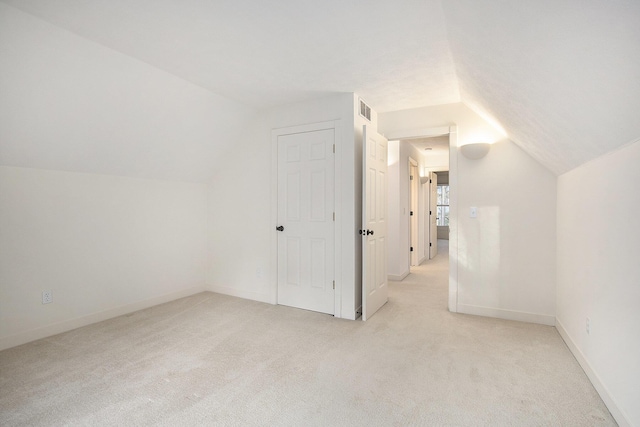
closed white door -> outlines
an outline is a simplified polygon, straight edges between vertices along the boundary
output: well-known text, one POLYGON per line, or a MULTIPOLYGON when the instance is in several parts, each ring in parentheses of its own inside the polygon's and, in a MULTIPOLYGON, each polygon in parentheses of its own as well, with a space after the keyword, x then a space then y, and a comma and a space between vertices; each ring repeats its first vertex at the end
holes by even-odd
POLYGON ((363 277, 362 302, 362 318, 365 322, 388 301, 387 269, 387 242, 386 238, 387 226, 387 140, 376 132, 364 125, 363 132, 363 215, 361 232, 363 245, 363 260, 362 273, 363 277))
POLYGON ((281 136, 278 137, 278 289, 277 300, 279 304, 330 314, 334 314, 335 307, 334 300, 334 178, 334 129, 329 129, 281 136))
POLYGON ((431 214, 430 219, 430 230, 429 257, 430 259, 434 258, 437 254, 437 185, 437 174, 430 171, 430 210, 431 214))

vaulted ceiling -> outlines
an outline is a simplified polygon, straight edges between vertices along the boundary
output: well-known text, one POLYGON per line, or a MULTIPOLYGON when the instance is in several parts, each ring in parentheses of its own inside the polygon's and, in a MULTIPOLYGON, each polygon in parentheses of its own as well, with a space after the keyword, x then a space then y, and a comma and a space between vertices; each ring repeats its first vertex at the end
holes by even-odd
POLYGON ((356 92, 380 112, 459 102, 496 121, 507 131, 508 137, 550 169, 559 174, 640 137, 640 2, 636 0, 540 0, 524 2, 501 0, 326 0, 322 1, 292 0, 263 1, 249 0, 56 0, 2 0, 4 3, 89 40, 153 66, 232 101, 258 110, 334 92, 356 92))

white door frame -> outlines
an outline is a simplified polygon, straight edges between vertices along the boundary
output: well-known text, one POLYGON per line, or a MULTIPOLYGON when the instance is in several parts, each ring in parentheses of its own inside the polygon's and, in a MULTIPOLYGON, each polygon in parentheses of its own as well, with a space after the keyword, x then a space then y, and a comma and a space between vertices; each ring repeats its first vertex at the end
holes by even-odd
POLYGON ((428 258, 431 259, 436 256, 438 251, 437 244, 437 194, 438 176, 436 172, 430 171, 428 172, 429 180, 429 210, 432 214, 429 219, 429 246, 428 244, 429 253, 428 258), (435 226, 435 232, 433 221, 434 217, 436 219, 435 226), (434 243, 436 244, 435 248, 431 245, 434 243), (432 256, 433 252, 436 254, 432 256))
POLYGON ((342 317, 342 293, 343 287, 340 273, 342 269, 341 231, 343 222, 341 194, 342 182, 342 164, 341 160, 342 144, 342 129, 341 120, 272 129, 271 134, 271 171, 270 175, 271 183, 271 227, 269 231, 271 235, 271 249, 270 264, 271 268, 270 279, 269 299, 272 304, 277 304, 278 298, 278 237, 276 229, 278 217, 278 140, 279 136, 332 129, 334 130, 335 155, 334 174, 334 209, 336 213, 334 232, 334 274, 335 278, 334 317, 342 317))
POLYGON ((449 219, 450 223, 449 250, 449 292, 448 307, 450 312, 458 312, 458 245, 457 186, 458 182, 457 167, 457 125, 446 126, 432 128, 410 129, 390 132, 384 135, 390 140, 399 140, 406 139, 449 135, 449 176, 450 198, 450 215, 449 219))
POLYGON ((408 162, 409 199, 409 243, 410 247, 413 247, 413 251, 410 251, 409 258, 409 272, 412 266, 418 266, 420 263, 420 257, 418 253, 419 246, 419 222, 418 218, 419 204, 419 175, 418 162, 409 156, 408 162), (415 172, 415 176, 411 179, 413 169, 415 172), (410 215, 412 211, 414 215, 410 215))

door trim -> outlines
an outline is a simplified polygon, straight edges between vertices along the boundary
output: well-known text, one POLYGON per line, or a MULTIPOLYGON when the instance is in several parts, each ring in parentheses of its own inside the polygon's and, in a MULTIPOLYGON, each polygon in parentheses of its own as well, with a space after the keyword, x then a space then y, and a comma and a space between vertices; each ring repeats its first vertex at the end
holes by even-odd
POLYGON ((414 250, 409 252, 409 263, 408 270, 410 273, 411 267, 420 266, 420 256, 419 252, 420 248, 419 225, 419 216, 420 212, 419 205, 419 177, 420 179, 419 163, 410 156, 409 155, 408 164, 409 200, 409 212, 413 212, 413 215, 408 215, 409 225, 409 245, 414 250), (415 176, 411 180, 412 172, 415 171, 415 176))
POLYGON ((271 183, 271 198, 270 227, 269 232, 271 236, 270 243, 270 277, 269 302, 275 305, 278 301, 278 243, 276 227, 278 218, 278 138, 285 135, 333 129, 334 133, 335 154, 334 159, 334 208, 336 215, 334 230, 334 278, 335 282, 334 303, 334 317, 342 317, 342 297, 343 287, 340 273, 342 269, 342 259, 341 232, 344 220, 342 213, 342 195, 341 191, 342 185, 342 164, 341 160, 342 144, 342 125, 341 120, 330 121, 272 129, 271 134, 271 171, 270 175, 271 183))
POLYGON ((449 292, 448 307, 450 312, 458 312, 458 229, 457 224, 458 220, 457 193, 458 178, 457 161, 457 125, 430 128, 412 129, 395 131, 384 134, 389 140, 439 136, 449 134, 449 170, 450 204, 449 267, 449 292))

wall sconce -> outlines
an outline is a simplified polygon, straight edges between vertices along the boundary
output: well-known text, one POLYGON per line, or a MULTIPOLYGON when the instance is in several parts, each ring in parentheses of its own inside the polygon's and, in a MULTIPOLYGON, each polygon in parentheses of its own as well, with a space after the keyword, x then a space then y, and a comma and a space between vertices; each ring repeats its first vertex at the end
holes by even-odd
POLYGON ((469 159, 475 160, 480 159, 485 156, 490 151, 491 144, 482 142, 480 143, 474 143, 461 146, 460 150, 465 157, 469 159))

